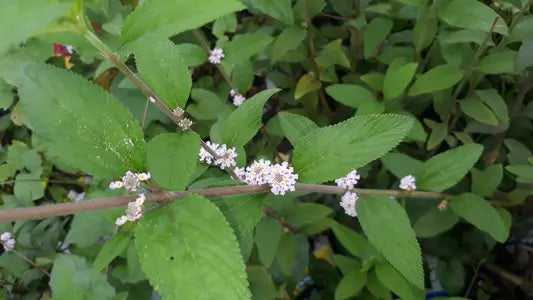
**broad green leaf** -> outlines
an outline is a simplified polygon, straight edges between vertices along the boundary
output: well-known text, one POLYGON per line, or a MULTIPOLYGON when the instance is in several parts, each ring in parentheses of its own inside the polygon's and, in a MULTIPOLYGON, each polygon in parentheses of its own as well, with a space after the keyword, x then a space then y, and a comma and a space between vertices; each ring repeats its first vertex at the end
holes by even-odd
POLYGON ((230 225, 233 229, 238 239, 239 239, 248 234, 253 232, 253 230, 261 218, 263 210, 263 195, 237 195, 218 198, 212 200, 222 212, 230 225))
POLYGON ((51 290, 55 299, 71 299, 75 300, 94 299, 111 300, 115 294, 114 288, 109 284, 105 275, 101 274, 93 277, 91 271, 84 258, 73 255, 58 254, 55 259, 51 273, 50 284, 51 290))
POLYGON ((312 131, 319 128, 315 123, 304 116, 287 112, 282 110, 275 118, 277 118, 280 125, 281 129, 287 138, 292 144, 296 144, 298 141, 300 139, 312 131))
POLYGON ((393 26, 393 23, 389 18, 378 17, 373 19, 368 25, 363 32, 364 57, 367 58, 371 57, 379 46, 387 37, 391 31, 393 26))
POLYGON ((446 231, 452 228, 459 220, 458 216, 456 215, 448 209, 443 211, 439 210, 436 205, 430 208, 426 213, 417 220, 413 226, 417 236, 422 238, 426 238, 434 236, 446 231))
POLYGON ((284 23, 289 26, 294 24, 294 17, 292 7, 292 0, 251 0, 252 7, 284 23))
POLYGON ((397 295, 402 299, 407 300, 415 300, 416 298, 409 284, 400 273, 388 264, 386 263, 378 263, 375 268, 375 273, 380 282, 387 288, 397 295))
POLYGON ((230 33, 235 32, 237 25, 237 19, 235 14, 234 13, 230 13, 230 14, 225 15, 216 19, 214 23, 213 22, 212 33, 218 38, 219 38, 223 37, 226 32, 230 33))
POLYGON ((380 299, 391 300, 392 300, 391 292, 383 285, 377 277, 376 273, 375 272, 370 272, 367 277, 367 279, 366 288, 369 290, 371 294, 380 299))
POLYGON ((509 115, 507 106, 504 99, 500 96, 497 90, 493 89, 488 89, 486 90, 476 90, 475 93, 476 97, 482 101, 488 106, 501 122, 506 123, 509 121, 509 115))
POLYGON ((300 77, 295 88, 294 99, 297 100, 309 93, 318 90, 322 85, 320 81, 316 79, 313 72, 310 72, 300 77))
POLYGON ((223 60, 222 59, 223 64, 235 64, 247 59, 260 52, 266 49, 267 46, 274 40, 271 36, 261 33, 249 33, 247 34, 243 34, 237 35, 233 38, 231 42, 226 43, 223 47, 225 56, 223 60))
POLYGON ((526 145, 514 139, 507 138, 503 141, 507 149, 508 147, 509 153, 507 154, 507 158, 510 164, 514 165, 515 164, 528 164, 528 158, 533 157, 533 154, 526 145))
POLYGON ((430 150, 440 145, 447 135, 448 133, 448 127, 446 123, 438 123, 433 127, 427 142, 426 147, 427 150, 430 150))
POLYGON ((423 167, 423 162, 422 162, 407 155, 402 153, 389 153, 382 157, 381 156, 381 161, 387 170, 389 170, 392 174, 398 178, 402 178, 410 174, 415 174, 417 170, 423 167))
POLYGON ((288 51, 296 49, 302 42, 305 38, 307 32, 301 27, 297 26, 293 26, 287 28, 282 32, 280 34, 271 45, 267 52, 269 56, 271 64, 275 63, 277 61, 283 57, 288 51))
POLYGON ((0 78, 0 109, 5 110, 6 110, 10 107, 13 102, 14 98, 14 96, 11 90, 11 86, 6 83, 5 81, 0 78))
POLYGON ((327 216, 332 212, 332 209, 327 206, 321 204, 313 203, 302 203, 298 204, 292 205, 285 215, 287 221, 292 227, 299 228, 305 225, 321 220, 327 216))
POLYGON ((482 58, 479 62, 475 69, 482 72, 486 74, 492 74, 513 73, 515 69, 515 64, 518 52, 509 50, 497 53, 491 54, 482 58))
POLYGON ((531 39, 533 32, 533 18, 532 14, 527 16, 522 16, 520 19, 513 28, 510 33, 509 41, 511 42, 522 41, 526 41, 531 39))
POLYGON ((480 122, 486 124, 494 126, 498 124, 498 120, 496 116, 482 101, 475 97, 464 99, 459 102, 462 113, 463 111, 467 115, 475 120, 480 122))
POLYGON ((20 202, 27 206, 32 206, 32 201, 40 199, 44 197, 44 191, 45 185, 42 185, 46 182, 41 181, 40 173, 33 172, 35 173, 19 173, 16 177, 16 182, 14 186, 14 194, 20 202))
POLYGON ((234 85, 236 90, 241 94, 244 94, 252 87, 255 76, 252 62, 249 60, 243 60, 236 64, 231 75, 231 80, 234 85))
POLYGON ((439 154, 429 159, 421 169, 415 174, 417 189, 439 192, 445 190, 453 186, 462 179, 465 174, 472 168, 477 161, 483 151, 483 147, 478 144, 467 144, 439 154))
POLYGON ((336 64, 344 67, 350 70, 351 64, 350 66, 350 61, 346 56, 346 55, 342 49, 342 39, 336 39, 325 46, 320 53, 316 58, 318 65, 327 68, 336 64))
POLYGON ((503 169, 501 164, 496 164, 488 167, 481 171, 474 168, 473 167, 471 171, 472 179, 472 186, 471 188, 472 192, 480 196, 491 197, 496 190, 503 178, 503 169))
POLYGON ((331 85, 326 88, 326 92, 333 98, 337 101, 343 104, 354 108, 358 108, 362 103, 367 102, 376 102, 376 98, 372 93, 362 86, 350 84, 334 84, 336 85, 331 85))
POLYGON ((456 66, 448 64, 446 65, 441 65, 434 68, 419 76, 416 80, 412 86, 409 91, 409 96, 414 96, 426 93, 429 93, 441 90, 446 89, 453 86, 461 80, 464 74, 462 70, 456 66))
POLYGON ((168 40, 164 40, 158 42, 146 44, 141 44, 136 48, 135 55, 138 71, 141 77, 145 82, 168 107, 172 110, 178 107, 184 108, 190 93, 192 82, 191 75, 188 69, 185 61, 180 54, 177 46, 168 40))
POLYGON ((455 213, 469 222, 479 229, 486 232, 490 235, 497 241, 503 243, 507 238, 507 234, 504 222, 497 211, 489 203, 489 202, 477 195, 469 193, 465 193, 451 199, 449 205, 455 213))
MULTIPOLYGON (((479 30, 461 29, 463 30, 449 31, 445 31, 439 34, 439 42, 442 44, 448 44, 467 43, 472 42, 481 45, 487 37, 487 33, 479 30)), ((488 41, 488 45, 492 46, 494 43, 491 39, 488 41)))
POLYGON ((155 0, 147 0, 137 7, 128 17, 125 21, 122 31, 122 39, 123 43, 128 43, 146 36, 154 37, 160 40, 188 30, 194 29, 199 27, 229 13, 241 10, 246 7, 237 0, 181 0, 173 1, 165 0, 164 2, 155 0))
POLYGON ((254 300, 268 300, 277 298, 278 294, 276 287, 270 275, 264 267, 260 266, 251 266, 247 268, 248 279, 250 284, 250 289, 252 293, 254 300))
POLYGON ((420 247, 416 239, 415 234, 409 223, 409 219, 405 211, 399 203, 386 196, 373 196, 362 197, 358 200, 356 209, 360 223, 368 239, 385 258, 390 263, 412 283, 416 286, 422 289, 424 288, 424 275, 420 247))
POLYGON ((101 211, 95 211, 91 212, 84 212, 74 215, 73 221, 70 225, 70 229, 64 241, 65 244, 76 244, 77 247, 84 248, 94 244, 101 238, 112 233, 116 226, 112 221, 107 219, 101 211))
POLYGON ((249 99, 248 99, 228 116, 215 124, 217 130, 220 135, 220 141, 216 141, 233 146, 242 146, 255 136, 260 127, 263 111, 263 107, 267 100, 275 93, 279 91, 279 89, 270 89, 263 91, 249 99))
POLYGON ((351 229, 339 223, 335 223, 332 227, 333 232, 336 237, 343 246, 353 255, 359 257, 363 257, 363 251, 366 246, 366 242, 363 236, 351 229))
POLYGON ((332 255, 332 259, 335 264, 339 269, 342 274, 345 275, 349 273, 354 270, 360 270, 361 268, 361 264, 357 259, 342 255, 336 254, 332 255))
POLYGON ((33 63, 28 65, 23 69, 24 77, 19 79, 19 93, 25 116, 34 132, 41 140, 46 154, 72 167, 78 168, 93 175, 106 178, 119 177, 127 170, 138 171, 143 171, 145 167, 146 146, 143 135, 138 124, 128 110, 113 96, 80 76, 68 71, 42 64, 33 63))
POLYGON ((357 116, 335 125, 321 128, 313 131, 295 144, 292 162, 295 172, 299 174, 299 181, 305 183, 320 183, 345 176, 352 169, 360 167, 381 156, 396 146, 410 130, 413 122, 410 117, 399 115, 387 114, 389 115, 371 115, 357 116))
POLYGON ((359 270, 353 270, 342 278, 335 290, 335 300, 339 300, 348 299, 356 295, 362 290, 366 283, 367 279, 367 273, 359 270))
POLYGON ((508 29, 503 18, 502 18, 493 10, 484 4, 484 3, 477 0, 453 0, 438 9, 438 17, 449 25, 457 27, 475 30, 480 30, 489 33, 493 24, 497 17, 498 18, 493 31, 504 35, 508 35, 508 29))
POLYGON ((383 85, 383 93, 386 100, 390 100, 394 99, 404 92, 407 87, 411 81, 418 67, 418 63, 406 63, 401 59, 395 59, 389 66, 387 70, 383 85))
POLYGON ((73 6, 73 3, 67 3, 59 1, 51 0, 33 1, 35 0, 6 0, 2 2, 2 8, 0 12, 0 55, 4 54, 10 48, 36 34, 44 28, 48 24, 65 13, 73 6))
POLYGON ((124 251, 127 247, 133 237, 131 232, 122 231, 115 234, 109 238, 100 250, 93 263, 92 272, 94 276, 104 269, 104 268, 124 251))
POLYGON ((281 238, 282 234, 282 226, 276 219, 272 218, 263 218, 257 225, 255 229, 255 241, 257 248, 260 260, 263 265, 268 268, 272 263, 277 253, 281 238))
POLYGON ((419 7, 424 7, 427 1, 428 0, 395 0, 406 5, 414 6, 419 7))
POLYGON ((376 73, 371 73, 360 76, 360 80, 364 82, 368 85, 375 91, 382 91, 385 76, 384 74, 376 73))
POLYGON ((438 280, 442 285, 444 290, 451 295, 455 295, 460 293, 464 287, 465 281, 465 271, 463 266, 460 260, 456 258, 452 258, 449 260, 439 260, 437 266, 436 271, 438 280))
POLYGON ((194 44, 185 43, 181 44, 175 46, 178 51, 188 67, 193 67, 198 66, 206 62, 208 57, 205 51, 199 46, 194 44))
POLYGON ((296 240, 292 234, 283 234, 280 239, 278 251, 276 255, 276 259, 282 271, 285 275, 290 276, 292 272, 293 266, 296 256, 296 240))
POLYGON ((516 60, 515 67, 517 73, 521 73, 522 72, 533 65, 533 57, 529 54, 533 52, 533 40, 530 40, 525 42, 520 46, 517 56, 516 60))
POLYGON ((191 115, 197 119, 202 120, 215 120, 226 116, 230 114, 232 110, 231 106, 224 103, 218 96, 218 95, 211 91, 203 89, 196 88, 191 90, 191 99, 193 99, 195 103, 191 103, 187 106, 187 110, 191 115))
MULTIPOLYGON (((533 181, 533 165, 508 165, 510 166, 506 166, 506 170, 512 173, 517 176, 516 181, 522 183, 532 183, 533 181)), ((16 177, 18 178, 20 175, 16 177)))
POLYGON ((137 250, 140 262, 145 274, 158 293, 165 299, 250 299, 246 277, 245 268, 236 239, 231 228, 225 220, 223 215, 213 203, 198 195, 190 195, 183 198, 172 201, 169 205, 145 215, 137 225, 135 232, 137 250))
POLYGON ((200 145, 200 138, 195 132, 185 132, 183 133, 164 133, 156 136, 147 144, 147 164, 153 180, 159 187, 169 190, 179 191, 184 190, 196 166, 200 145))
POLYGON ((299 24, 298 20, 299 21, 305 21, 306 7, 306 2, 308 6, 309 17, 312 18, 316 15, 322 11, 322 10, 326 5, 326 0, 297 0, 296 3, 293 8, 296 24, 299 24))
POLYGON ((415 51, 419 54, 424 49, 430 46, 433 42, 437 33, 438 29, 438 21, 436 17, 435 19, 434 12, 430 9, 424 8, 419 10, 419 15, 417 21, 413 30, 412 42, 415 47, 415 51))

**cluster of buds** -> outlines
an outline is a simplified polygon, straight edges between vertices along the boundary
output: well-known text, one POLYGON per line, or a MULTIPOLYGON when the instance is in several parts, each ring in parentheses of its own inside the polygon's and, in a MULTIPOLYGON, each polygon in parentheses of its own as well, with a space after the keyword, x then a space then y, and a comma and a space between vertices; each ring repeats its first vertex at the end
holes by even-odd
POLYGON ((220 145, 215 143, 208 142, 205 142, 211 150, 216 153, 218 157, 214 158, 212 154, 202 147, 199 153, 199 160, 208 164, 213 164, 223 169, 230 167, 236 166, 235 158, 238 156, 235 147, 229 148, 224 144, 220 145))
POLYGON ((356 207, 356 203, 359 198, 358 197, 357 193, 351 191, 355 186, 360 178, 360 176, 355 169, 348 173, 345 177, 339 178, 335 180, 337 186, 347 190, 341 198, 339 205, 343 208, 345 213, 352 217, 357 217, 356 207))
POLYGON ((178 123, 178 126, 184 131, 188 131, 192 125, 194 123, 188 118, 184 117, 184 115, 185 111, 181 108, 179 107, 177 107, 171 112, 180 119, 178 123))
POLYGON ((144 194, 140 194, 138 198, 135 199, 135 201, 129 202, 127 207, 126 210, 126 215, 124 215, 116 219, 115 223, 118 227, 124 224, 128 221, 133 222, 141 218, 142 216, 142 211, 143 205, 146 199, 146 197, 144 194))
POLYGON ((230 92, 230 96, 233 97, 233 105, 238 106, 242 105, 246 99, 243 95, 239 94, 238 92, 233 89, 231 89, 230 92))
POLYGON ((225 57, 225 56, 222 49, 220 48, 214 48, 214 49, 210 51, 210 55, 208 59, 210 63, 215 64, 220 64, 222 59, 225 57))
POLYGON ((13 237, 12 233, 8 232, 5 232, 0 235, 0 242, 2 245, 5 251, 11 251, 14 249, 16 241, 15 240, 13 237))
POLYGON ((146 181, 150 179, 151 177, 150 173, 149 172, 145 173, 134 173, 130 171, 127 171, 120 181, 114 181, 109 184, 109 188, 111 189, 115 189, 124 188, 129 191, 136 192, 137 190, 140 186, 142 181, 146 181))
POLYGON ((404 176, 406 177, 401 178, 399 188, 403 190, 410 191, 416 190, 416 179, 415 177, 411 175, 404 176))
POLYGON ((295 185, 298 178, 298 174, 294 174, 293 168, 289 166, 287 162, 279 164, 272 165, 270 161, 262 159, 254 162, 246 168, 235 168, 235 172, 241 181, 251 185, 256 185, 269 184, 271 188, 271 192, 275 195, 284 195, 288 191, 295 191, 295 185))

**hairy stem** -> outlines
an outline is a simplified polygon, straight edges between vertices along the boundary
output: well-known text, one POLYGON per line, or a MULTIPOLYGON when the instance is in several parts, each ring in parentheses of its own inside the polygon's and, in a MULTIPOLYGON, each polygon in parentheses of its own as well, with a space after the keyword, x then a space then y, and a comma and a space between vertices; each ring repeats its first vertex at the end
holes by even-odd
MULTIPOLYGON (((76 202, 19 208, 4 210, 0 210, 0 222, 7 222, 32 219, 40 219, 73 214, 81 212, 99 210, 125 206, 136 198, 136 194, 130 196, 126 196, 76 202)), ((212 188, 173 192, 167 191, 158 192, 148 195, 146 201, 148 203, 165 203, 174 199, 181 198, 191 194, 197 194, 209 198, 225 196, 248 194, 265 193, 270 192, 270 187, 267 185, 243 185, 241 186, 233 186, 212 188)), ((413 198, 436 199, 443 199, 449 196, 441 193, 417 191, 409 192, 400 190, 358 189, 352 190, 361 195, 383 195, 401 198, 406 197, 413 198)), ((296 191, 301 192, 311 192, 342 195, 347 191, 339 187, 330 185, 308 184, 295 184, 296 191)))

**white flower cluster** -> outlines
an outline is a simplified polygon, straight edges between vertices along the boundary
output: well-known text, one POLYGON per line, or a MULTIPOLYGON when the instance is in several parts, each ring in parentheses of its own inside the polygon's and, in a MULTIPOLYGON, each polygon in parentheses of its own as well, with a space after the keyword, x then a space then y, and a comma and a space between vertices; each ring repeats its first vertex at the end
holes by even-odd
POLYGON ((235 147, 229 148, 224 144, 220 145, 215 143, 208 142, 205 143, 218 155, 218 158, 216 159, 206 150, 202 147, 200 149, 199 156, 199 160, 208 164, 213 164, 223 169, 230 167, 236 166, 235 158, 238 156, 235 147))
POLYGON ((125 188, 126 190, 136 192, 139 187, 142 181, 150 180, 151 176, 149 172, 145 173, 134 173, 130 171, 127 171, 124 176, 123 176, 121 181, 114 181, 109 184, 109 188, 112 189, 125 188))
POLYGON ((118 227, 124 224, 128 221, 132 222, 137 220, 141 218, 142 216, 142 211, 143 205, 146 199, 146 197, 144 194, 140 194, 138 198, 135 201, 129 202, 126 211, 126 215, 124 215, 116 219, 115 223, 118 227))
MULTIPOLYGON (((358 200, 358 196, 355 192, 347 191, 341 198, 340 205, 344 210, 345 213, 350 216, 355 217, 357 216, 356 207, 356 201, 358 200)), ((348 173, 345 177, 339 178, 335 180, 337 186, 347 190, 355 189, 354 188, 360 178, 360 176, 355 169, 348 173)))
POLYGON ((415 177, 411 175, 406 175, 408 176, 403 177, 400 182, 399 188, 407 191, 411 191, 416 190, 416 179, 415 177))
POLYGON ((14 249, 16 241, 15 240, 13 237, 12 233, 8 232, 5 232, 0 235, 0 242, 5 250, 6 251, 10 251, 14 249))
POLYGON ((242 105, 246 99, 243 95, 239 94, 238 92, 233 89, 231 89, 230 92, 230 96, 233 97, 233 105, 238 106, 242 105))
POLYGON ((180 118, 178 125, 183 131, 185 131, 189 130, 193 123, 189 118, 184 117, 184 115, 185 111, 181 108, 180 107, 176 107, 172 112, 174 115, 180 118))
POLYGON ((262 159, 254 162, 245 169, 243 168, 235 168, 234 170, 241 180, 241 181, 251 185, 256 185, 269 184, 271 188, 271 192, 276 195, 285 195, 286 191, 295 191, 295 185, 298 178, 298 174, 294 174, 293 168, 289 166, 287 162, 279 164, 272 165, 270 161, 262 159))
POLYGON ((220 64, 221 61, 225 56, 222 49, 220 48, 214 48, 214 49, 210 51, 210 55, 208 59, 210 63, 215 64, 220 64))

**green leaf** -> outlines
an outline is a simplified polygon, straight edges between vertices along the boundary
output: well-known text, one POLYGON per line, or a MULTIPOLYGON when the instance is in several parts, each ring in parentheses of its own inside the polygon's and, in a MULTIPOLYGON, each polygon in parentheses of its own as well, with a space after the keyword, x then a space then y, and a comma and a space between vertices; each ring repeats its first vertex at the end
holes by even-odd
POLYGON ((255 229, 255 243, 256 243, 260 261, 264 266, 268 268, 272 263, 277 253, 281 238, 282 234, 282 226, 276 219, 272 218, 263 218, 257 225, 255 229))
POLYGON ((335 300, 339 300, 348 299, 356 295, 362 290, 365 285, 367 281, 367 273, 362 271, 357 270, 353 270, 341 279, 341 280, 336 288, 335 293, 335 300))
POLYGON ((419 169, 423 167, 423 162, 422 162, 407 155, 402 153, 389 153, 382 157, 381 156, 381 161, 387 170, 389 170, 392 174, 398 178, 402 178, 410 174, 414 174, 419 169))
POLYGON ((451 295, 455 295, 460 293, 464 287, 465 275, 465 271, 463 266, 458 259, 453 258, 448 261, 443 260, 439 260, 437 266, 436 271, 438 280, 442 285, 445 291, 451 295))
POLYGON ((105 217, 101 211, 96 211, 92 212, 84 212, 74 215, 73 221, 70 225, 70 229, 64 241, 65 244, 76 244, 77 247, 84 248, 92 245, 97 242, 97 240, 107 235, 112 234, 116 226, 113 222, 105 217))
POLYGON ((318 128, 318 127, 315 123, 304 116, 287 112, 285 111, 280 111, 276 116, 280 125, 281 129, 287 138, 292 144, 296 144, 299 140, 307 134, 318 128))
POLYGON ((493 89, 489 89, 485 90, 475 90, 475 96, 485 103, 488 106, 501 122, 506 123, 509 121, 509 115, 507 106, 504 99, 500 96, 497 90, 493 89))
POLYGON ((16 198, 27 206, 32 205, 32 201, 40 199, 44 197, 44 181, 41 182, 40 173, 19 173, 16 177, 16 182, 14 188, 14 194, 16 198))
POLYGON ((226 32, 230 33, 235 32, 237 25, 237 19, 235 14, 234 13, 230 13, 230 14, 225 15, 216 19, 214 23, 213 22, 212 33, 218 38, 219 38, 223 37, 226 32))
POLYGON ((512 42, 521 41, 525 41, 530 40, 533 33, 533 16, 529 15, 528 16, 524 16, 518 20, 518 21, 512 30, 510 34, 509 41, 512 42))
POLYGON ((467 144, 439 154, 426 161, 425 166, 416 173, 416 184, 418 189, 439 192, 449 188, 453 186, 462 179, 465 174, 472 168, 477 161, 483 151, 483 147, 478 144, 467 144))
POLYGON ((430 9, 424 8, 419 11, 419 15, 417 21, 413 30, 412 42, 415 47, 415 51, 419 54, 424 49, 430 46, 434 40, 437 33, 438 27, 438 20, 434 16, 434 12, 430 9))
POLYGON ((335 223, 332 227, 333 232, 336 237, 343 246, 353 255, 359 257, 363 257, 363 252, 367 244, 363 236, 351 229, 339 223, 335 223))
POLYGON ((250 299, 250 293, 247 288, 248 284, 246 280, 245 266, 241 256, 238 244, 231 228, 215 205, 208 200, 198 195, 191 195, 172 201, 169 205, 144 216, 137 225, 135 232, 137 251, 141 265, 149 281, 164 299, 250 299))
POLYGON ((464 99, 459 102, 461 110, 467 115, 475 120, 485 124, 492 125, 494 126, 498 124, 498 120, 493 112, 480 100, 475 97, 464 99))
POLYGON ((101 272, 104 268, 124 251, 130 242, 133 237, 131 232, 122 231, 110 236, 112 237, 108 240, 106 242, 100 250, 93 263, 92 272, 94 276, 101 272))
POLYGON ((397 295, 402 299, 407 300, 415 300, 416 298, 408 282, 403 278, 401 274, 388 264, 386 263, 380 263, 376 265, 375 270, 376 275, 380 282, 387 288, 397 295))
POLYGON ((373 19, 368 25, 363 32, 364 57, 367 58, 371 57, 379 46, 387 37, 391 31, 393 26, 393 23, 389 18, 378 17, 373 19))
POLYGON ((333 98, 337 101, 343 104, 354 108, 358 108, 362 103, 367 102, 376 102, 376 99, 373 93, 372 93, 362 86, 350 84, 335 84, 327 87, 326 92, 333 98))
POLYGON ((244 94, 252 87, 255 76, 252 63, 250 60, 243 60, 236 64, 234 68, 231 76, 231 80, 234 85, 236 89, 240 94, 244 94))
POLYGON ((533 166, 531 165, 508 165, 510 166, 506 166, 506 170, 512 173, 517 176, 516 181, 522 183, 532 183, 533 181, 533 166))
MULTIPOLYGON (((471 43, 470 42, 476 43, 478 45, 482 45, 487 36, 487 33, 478 30, 462 29, 464 30, 449 31, 445 31, 439 34, 439 43, 443 44, 471 43)), ((487 45, 494 45, 494 43, 490 38, 487 45)))
POLYGON ((318 90, 322 85, 320 81, 316 79, 313 72, 310 72, 300 77, 300 78, 297 83, 294 95, 294 99, 297 100, 309 93, 318 90))
POLYGON ((215 120, 220 117, 224 117, 230 114, 232 110, 231 106, 226 104, 219 98, 217 94, 208 90, 194 88, 191 92, 191 98, 197 103, 192 103, 187 106, 187 110, 191 115, 197 119, 202 120, 215 120))
POLYGON ((5 81, 0 78, 0 109, 5 110, 6 110, 10 107, 13 102, 14 98, 14 96, 11 89, 11 86, 6 83, 5 81))
POLYGON ((416 286, 422 289, 424 288, 424 277, 420 247, 415 237, 415 233, 411 227, 406 213, 399 203, 386 196, 373 196, 362 197, 357 202, 357 211, 359 220, 364 231, 369 240, 384 257, 390 263, 412 283, 416 286))
POLYGON ((267 89, 247 100, 227 117, 221 120, 214 125, 220 136, 220 140, 219 142, 236 147, 244 145, 255 136, 260 127, 263 111, 263 107, 267 100, 274 94, 280 90, 278 89, 267 89))
POLYGON ((225 56, 222 62, 223 65, 230 64, 236 64, 244 60, 248 59, 254 55, 264 50, 274 40, 271 36, 261 33, 250 33, 248 34, 243 34, 237 35, 233 38, 231 42, 226 43, 223 47, 225 56))
POLYGON ((188 98, 192 85, 191 75, 188 69, 185 61, 180 54, 177 46, 168 40, 164 40, 153 43, 145 44, 141 44, 136 48, 135 55, 137 66, 140 76, 145 82, 166 105, 172 110, 178 107, 184 108, 188 98))
POLYGON ((200 65, 207 61, 208 56, 204 50, 200 46, 193 44, 183 43, 185 44, 180 44, 175 46, 178 51, 188 67, 195 67, 200 65))
POLYGON ((313 203, 300 203, 291 206, 287 212, 285 217, 286 217, 288 223, 295 228, 299 228, 305 225, 321 220, 327 216, 332 212, 332 209, 327 206, 321 204, 313 203))
POLYGON ((174 1, 168 1, 149 0, 145 1, 132 12, 125 21, 122 31, 122 41, 125 43, 131 42, 140 38, 149 36, 159 39, 167 38, 176 34, 199 27, 229 13, 241 10, 246 7, 237 0, 198 0, 192 1, 188 0, 174 1))
POLYGON ((183 133, 166 133, 155 136, 148 144, 147 149, 147 164, 153 180, 160 188, 176 191, 184 190, 196 166, 200 145, 200 138, 195 132, 185 132, 183 133))
POLYGON ((316 57, 316 60, 319 66, 327 68, 336 64, 337 65, 343 66, 348 69, 351 69, 350 60, 346 56, 346 55, 342 49, 342 39, 336 39, 325 46, 322 50, 319 56, 316 57))
POLYGON ((497 241, 503 243, 507 238, 507 234, 504 222, 496 210, 485 200, 479 196, 469 193, 465 193, 451 199, 449 205, 455 213, 469 222, 479 229, 488 233, 497 241))
POLYGON ((278 294, 276 288, 273 281, 271 277, 265 268, 261 266, 251 266, 246 269, 250 284, 250 289, 252 293, 254 300, 268 300, 277 298, 278 294))
POLYGON ((409 91, 409 95, 414 96, 446 89, 451 87, 460 81, 463 77, 464 73, 461 69, 453 65, 448 64, 444 65, 441 65, 434 68, 419 76, 416 80, 412 86, 409 91))
POLYGON ((282 271, 285 275, 289 276, 291 275, 296 256, 296 240, 292 234, 283 234, 280 240, 277 254, 276 259, 282 271))
POLYGON ((288 51, 296 49, 302 42, 305 38, 307 32, 301 27, 297 26, 293 26, 287 28, 282 32, 280 34, 271 45, 267 52, 269 56, 271 64, 272 64, 281 59, 288 51))
POLYGON ((442 211, 435 205, 430 208, 427 212, 416 221, 413 227, 415 231, 417 236, 422 238, 426 238, 434 236, 446 231, 452 228, 459 220, 458 216, 453 213, 449 209, 442 211))
POLYGON ((371 115, 357 116, 335 125, 318 129, 310 133, 294 145, 292 164, 299 175, 299 181, 303 183, 320 183, 345 176, 351 170, 362 166, 384 154, 397 145, 410 130, 413 122, 411 118, 406 116, 389 114, 390 115, 371 115))
POLYGON ((84 258, 73 255, 58 254, 55 259, 51 274, 50 285, 53 295, 55 299, 71 299, 75 300, 94 299, 112 299, 115 294, 115 290, 107 281, 107 277, 102 274, 93 277, 89 268, 84 258))
POLYGON ((418 63, 405 63, 404 59, 399 58, 394 60, 389 66, 384 80, 383 89, 385 100, 390 100, 394 99, 404 92, 407 87, 411 81, 418 67, 418 63))
POLYGON ((482 58, 479 62, 475 69, 484 73, 488 74, 492 74, 513 73, 515 69, 515 64, 518 52, 509 50, 497 53, 491 54, 482 58))
POLYGON ((480 171, 474 168, 471 170, 472 180, 472 192, 480 196, 491 197, 496 190, 503 178, 503 168, 501 164, 496 164, 488 167, 484 170, 480 171))
POLYGON ((529 54, 533 52, 533 40, 528 40, 530 41, 525 41, 520 47, 517 55, 515 67, 517 73, 521 73, 531 66, 533 66, 533 57, 529 54))
POLYGON ((67 3, 59 1, 49 0, 38 1, 28 0, 5 0, 2 4, 2 8, 0 12, 0 55, 4 54, 10 48, 36 34, 44 27, 55 19, 63 15, 67 10, 73 6, 73 3, 67 3))
POLYGON ((122 176, 126 170, 139 171, 145 170, 145 158, 146 154, 144 137, 138 124, 130 113, 116 98, 80 76, 68 71, 42 64, 30 63, 24 69, 24 77, 19 80, 19 93, 25 116, 34 132, 42 140, 42 145, 47 155, 67 164, 80 169, 93 175, 109 178, 122 176))
POLYGON ((294 17, 292 7, 292 0, 251 0, 252 6, 265 14, 270 16, 284 23, 289 26, 294 24, 294 17))
POLYGON ((379 280, 375 272, 372 272, 368 274, 367 279, 366 288, 376 297, 380 299, 391 300, 392 300, 392 297, 390 292, 379 280))
POLYGON ((498 18, 493 31, 504 35, 508 35, 508 29, 503 18, 502 18, 494 11, 482 2, 475 0, 453 0, 438 9, 438 17, 449 25, 457 27, 475 30, 480 30, 484 32, 490 32, 493 22, 498 18))
POLYGON ((438 123, 433 127, 427 142, 426 149, 430 150, 440 145, 447 135, 448 133, 448 127, 446 123, 438 123))
POLYGON ((222 212, 226 219, 233 229, 236 235, 239 239, 248 234, 253 232, 253 230, 261 218, 263 210, 263 195, 237 195, 218 198, 212 200, 222 212))

